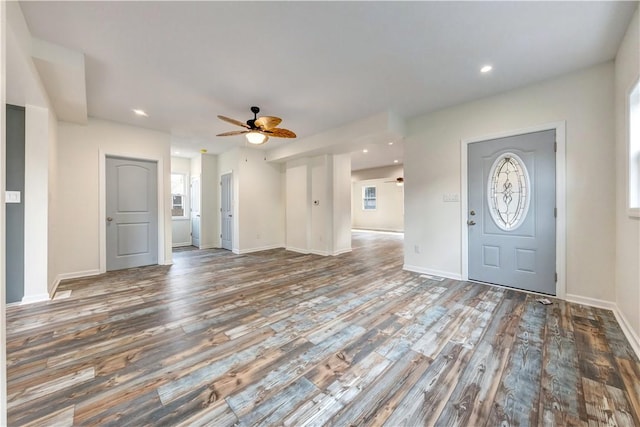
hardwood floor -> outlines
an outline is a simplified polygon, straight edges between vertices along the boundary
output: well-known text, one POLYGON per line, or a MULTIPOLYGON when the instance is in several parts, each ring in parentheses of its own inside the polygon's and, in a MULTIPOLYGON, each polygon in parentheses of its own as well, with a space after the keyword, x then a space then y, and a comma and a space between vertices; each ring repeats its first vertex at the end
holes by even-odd
POLYGON ((274 250, 238 256, 222 250, 176 251, 173 266, 150 266, 64 282, 57 293, 68 298, 7 309, 8 419, 11 426, 90 425, 138 426, 147 425, 335 425, 584 426, 640 426, 640 364, 610 311, 557 301, 547 307, 539 303, 533 295, 506 289, 450 280, 436 281, 402 270, 402 240, 396 235, 354 233, 354 252, 331 258, 274 250))

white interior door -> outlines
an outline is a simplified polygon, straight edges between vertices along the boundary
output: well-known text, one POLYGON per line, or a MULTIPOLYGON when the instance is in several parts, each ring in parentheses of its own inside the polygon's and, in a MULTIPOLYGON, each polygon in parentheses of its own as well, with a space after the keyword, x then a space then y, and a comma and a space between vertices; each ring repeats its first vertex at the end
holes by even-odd
POLYGON ((232 250, 233 232, 233 178, 232 173, 228 173, 221 176, 221 247, 228 250, 232 250))
POLYGON ((110 157, 106 157, 106 266, 108 271, 140 266, 157 264, 158 260, 157 191, 157 166, 156 162, 110 157))
POLYGON ((191 212, 190 216, 191 220, 191 238, 193 246, 200 247, 200 220, 201 216, 200 211, 200 177, 192 177, 191 182, 191 212))
POLYGON ((468 279, 554 295, 556 294, 556 227, 555 130, 549 130, 468 144, 468 213, 467 217, 469 249, 468 258, 468 279))

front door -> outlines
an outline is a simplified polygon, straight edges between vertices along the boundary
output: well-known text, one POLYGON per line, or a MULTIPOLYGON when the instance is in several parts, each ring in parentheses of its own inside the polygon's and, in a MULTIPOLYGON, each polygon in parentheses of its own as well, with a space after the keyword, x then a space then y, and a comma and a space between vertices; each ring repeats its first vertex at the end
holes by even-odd
POLYGON ((108 271, 140 266, 157 264, 158 260, 157 189, 157 164, 153 162, 111 157, 106 157, 106 259, 108 271))
POLYGON ((468 258, 468 279, 554 295, 556 291, 556 275, 555 166, 555 129, 468 144, 468 211, 467 216, 469 249, 468 258))
POLYGON ((233 228, 233 180, 232 173, 221 175, 221 247, 228 250, 232 250, 233 228))
POLYGON ((191 236, 192 245, 199 248, 200 246, 200 177, 193 177, 191 180, 191 236))

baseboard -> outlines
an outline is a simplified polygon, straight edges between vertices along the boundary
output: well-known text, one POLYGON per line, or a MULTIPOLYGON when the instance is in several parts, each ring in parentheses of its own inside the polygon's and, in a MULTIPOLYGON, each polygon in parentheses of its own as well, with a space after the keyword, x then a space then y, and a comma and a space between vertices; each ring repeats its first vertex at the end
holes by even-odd
POLYGON ((603 309, 607 309, 612 311, 623 333, 629 342, 635 353, 640 359, 640 339, 633 329, 628 321, 615 302, 607 301, 572 294, 566 294, 566 300, 573 303, 576 303, 603 309))
POLYGON ((182 247, 191 246, 192 246, 192 243, 190 242, 181 242, 179 243, 174 243, 172 244, 172 248, 182 247))
POLYGON ((44 294, 40 294, 25 296, 23 297, 21 302, 20 305, 22 305, 40 302, 44 301, 48 301, 50 300, 49 295, 48 293, 42 293, 44 294))
POLYGON ((569 302, 576 303, 598 308, 606 309, 610 310, 615 311, 617 310, 617 306, 614 302, 576 295, 574 294, 565 294, 565 300, 569 302))
POLYGON ((207 245, 202 245, 197 248, 199 249, 213 249, 220 248, 220 247, 214 244, 205 244, 207 245))
POLYGON ((96 269, 94 270, 90 270, 75 272, 58 274, 60 275, 57 276, 57 280, 61 281, 63 280, 79 278, 85 277, 94 276, 101 274, 100 270, 96 269))
POLYGON ((354 228, 350 230, 353 232, 365 232, 369 233, 386 234, 391 234, 395 235, 400 234, 404 234, 404 230, 400 230, 380 229, 370 229, 354 228))
POLYGON ((309 254, 309 250, 307 249, 298 248, 294 247, 287 246, 285 249, 286 250, 302 254, 306 255, 309 254))
POLYGON ((433 276, 438 276, 450 279, 457 280, 462 280, 462 276, 460 274, 456 273, 449 272, 431 269, 405 264, 404 264, 402 269, 409 271, 423 274, 427 274, 433 276))
POLYGON ((313 250, 309 250, 308 253, 311 254, 322 256, 326 256, 330 255, 329 252, 325 251, 313 250))
POLYGON ((624 334, 638 357, 640 358, 640 337, 636 334, 628 321, 622 312, 621 312, 616 305, 616 309, 613 312, 624 334))
POLYGON ((237 254, 244 254, 263 251, 268 250, 283 248, 285 246, 281 244, 276 244, 274 245, 268 245, 266 246, 253 248, 238 250, 237 254))
POLYGON ((100 270, 97 269, 93 270, 89 270, 74 272, 66 273, 62 273, 57 275, 52 288, 49 292, 49 299, 53 299, 58 287, 63 280, 79 278, 99 275, 103 273, 100 270))
POLYGON ((59 274, 55 279, 51 290, 49 292, 49 299, 53 299, 57 290, 57 289, 60 284, 62 280, 61 279, 59 274))
POLYGON ((333 252, 332 256, 337 256, 342 254, 352 252, 352 248, 347 248, 343 249, 333 252))

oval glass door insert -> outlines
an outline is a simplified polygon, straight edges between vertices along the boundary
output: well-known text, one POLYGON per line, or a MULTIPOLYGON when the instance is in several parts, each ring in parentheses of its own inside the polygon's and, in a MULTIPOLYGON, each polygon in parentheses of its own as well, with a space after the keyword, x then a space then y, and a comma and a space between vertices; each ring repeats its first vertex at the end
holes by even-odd
POLYGON ((489 212, 496 225, 502 230, 510 231, 519 227, 526 217, 529 209, 530 195, 530 185, 529 174, 523 161, 514 153, 504 153, 497 158, 493 164, 488 178, 487 193, 489 212))

